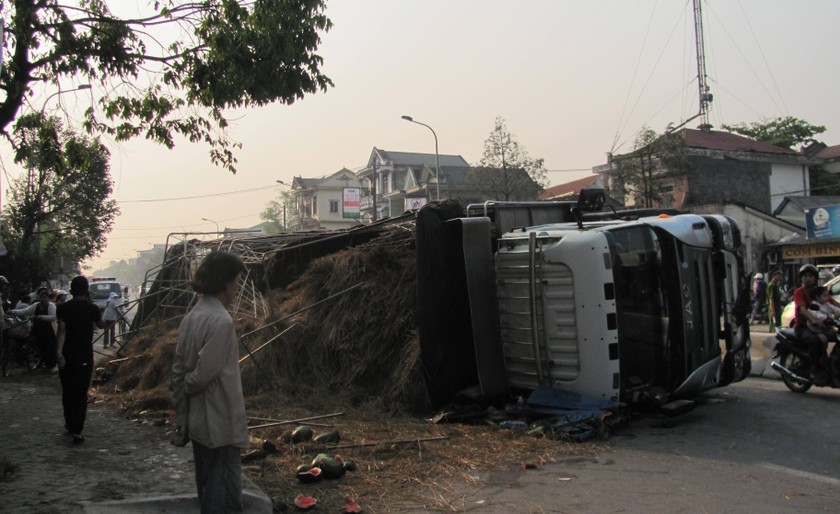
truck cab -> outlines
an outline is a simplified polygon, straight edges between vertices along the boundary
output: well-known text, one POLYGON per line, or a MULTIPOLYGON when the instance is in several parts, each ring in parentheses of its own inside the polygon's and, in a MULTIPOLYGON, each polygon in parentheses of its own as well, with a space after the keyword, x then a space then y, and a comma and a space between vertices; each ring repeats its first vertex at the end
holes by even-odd
POLYGON ((686 214, 671 210, 632 210, 607 213, 597 212, 603 204, 591 191, 576 202, 497 203, 467 206, 464 218, 442 218, 456 210, 443 205, 419 211, 417 228, 418 309, 421 355, 434 383, 433 400, 442 400, 471 383, 477 383, 482 397, 489 398, 548 387, 608 400, 630 403, 662 403, 743 379, 750 373, 750 335, 746 317, 750 295, 743 271, 740 231, 735 221, 725 216, 686 214))

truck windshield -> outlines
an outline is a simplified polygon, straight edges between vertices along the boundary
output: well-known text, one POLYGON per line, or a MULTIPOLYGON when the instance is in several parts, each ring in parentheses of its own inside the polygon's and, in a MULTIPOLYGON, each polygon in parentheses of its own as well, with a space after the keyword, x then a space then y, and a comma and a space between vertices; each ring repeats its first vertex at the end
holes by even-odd
POLYGON ((673 277, 663 262, 663 252, 658 235, 648 226, 639 225, 608 230, 613 260, 617 321, 622 381, 626 384, 634 384, 648 386, 654 384, 667 388, 670 355, 669 350, 669 338, 670 317, 668 297, 669 293, 669 277, 673 277))

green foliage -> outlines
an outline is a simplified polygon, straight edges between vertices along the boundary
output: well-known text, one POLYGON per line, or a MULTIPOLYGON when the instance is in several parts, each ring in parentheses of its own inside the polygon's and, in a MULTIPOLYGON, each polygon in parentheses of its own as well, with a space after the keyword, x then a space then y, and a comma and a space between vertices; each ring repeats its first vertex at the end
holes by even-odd
POLYGON ((619 197, 631 196, 636 204, 646 208, 655 207, 668 207, 672 206, 674 188, 690 171, 688 160, 686 156, 684 142, 680 133, 666 132, 660 135, 650 128, 643 127, 635 139, 633 152, 612 158, 617 171, 615 175, 619 190, 611 191, 612 195, 619 197))
POLYGON ((36 113, 19 117, 15 127, 15 161, 27 170, 8 186, 9 201, 4 205, 3 239, 9 250, 10 274, 14 274, 18 281, 36 284, 48 279, 51 271, 56 271, 53 260, 62 255, 68 264, 96 255, 104 249, 106 236, 119 212, 116 201, 109 199, 113 186, 110 174, 108 150, 98 141, 65 130, 57 118, 45 119, 36 113))
POLYGON ((275 200, 271 200, 260 214, 260 219, 267 223, 265 229, 268 234, 275 234, 284 231, 283 222, 283 204, 275 200))
POLYGON ((299 220, 296 209, 294 208, 295 202, 293 193, 287 189, 280 192, 277 200, 273 200, 268 203, 260 214, 260 219, 271 224, 265 228, 269 234, 290 231, 299 224, 299 220))
POLYGON ((784 118, 779 117, 768 121, 754 122, 748 125, 744 123, 732 125, 723 125, 722 129, 732 132, 772 145, 793 150, 797 147, 804 146, 817 141, 814 137, 826 131, 826 127, 814 125, 795 117, 788 116, 784 118))
MULTIPOLYGON (((0 130, 4 131, 47 85, 59 88, 66 82, 98 84, 99 103, 88 110, 82 126, 92 133, 106 134, 119 141, 141 136, 172 149, 178 136, 209 145, 211 162, 235 172, 234 150, 240 146, 227 135, 228 122, 223 110, 252 107, 277 102, 288 104, 334 85, 320 70, 324 60, 316 53, 321 34, 331 29, 332 23, 324 14, 325 0, 209 0, 198 2, 155 1, 132 6, 138 13, 135 18, 118 16, 101 0, 84 0, 73 6, 55 0, 17 1, 1 9, 6 36, 0 80, 0 87, 6 94, 0 105, 0 130)), ((114 3, 120 10, 133 8, 114 3)))
POLYGON ((483 155, 477 167, 471 169, 467 177, 467 183, 473 188, 487 196, 499 200, 533 200, 547 183, 547 174, 544 164, 544 158, 532 159, 525 148, 521 146, 506 126, 505 121, 502 117, 496 117, 493 130, 485 141, 483 155))

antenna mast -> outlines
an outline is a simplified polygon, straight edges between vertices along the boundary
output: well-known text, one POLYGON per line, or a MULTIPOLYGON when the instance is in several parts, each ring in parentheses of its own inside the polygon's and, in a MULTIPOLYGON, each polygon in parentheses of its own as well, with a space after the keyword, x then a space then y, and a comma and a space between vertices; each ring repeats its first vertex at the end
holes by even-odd
POLYGON ((713 95, 710 92, 707 82, 705 63, 705 56, 702 19, 701 0, 693 0, 695 28, 696 55, 697 59, 697 72, 699 95, 699 116, 701 119, 700 129, 707 130, 711 128, 708 118, 708 114, 709 106, 713 99, 713 95))

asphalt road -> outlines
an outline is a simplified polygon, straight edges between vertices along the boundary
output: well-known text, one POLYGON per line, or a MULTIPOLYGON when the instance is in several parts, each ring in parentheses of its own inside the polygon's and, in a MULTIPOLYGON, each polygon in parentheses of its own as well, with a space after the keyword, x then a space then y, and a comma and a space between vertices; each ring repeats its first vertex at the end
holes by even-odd
MULTIPOLYGON (((823 388, 814 389, 803 395, 789 392, 781 381, 750 377, 743 382, 705 394, 692 412, 673 418, 649 417, 634 419, 630 426, 613 437, 605 451, 567 459, 533 470, 514 469, 471 477, 473 484, 455 484, 445 501, 460 510, 475 512, 598 512, 661 512, 714 513, 739 512, 838 512, 840 503, 840 443, 836 434, 840 423, 840 392, 823 388)), ((407 510, 421 510, 421 506, 406 506, 407 510)))

